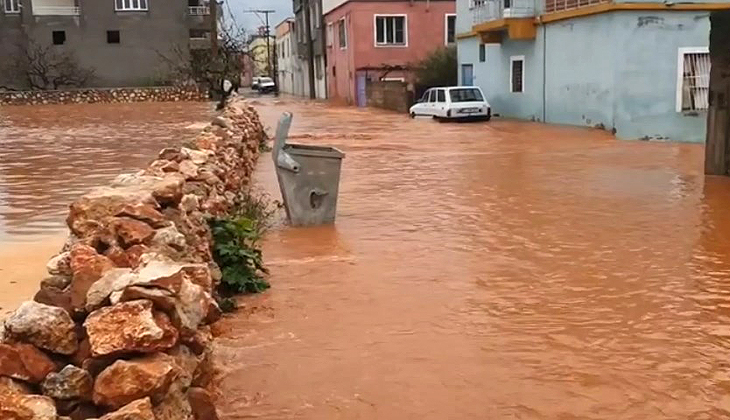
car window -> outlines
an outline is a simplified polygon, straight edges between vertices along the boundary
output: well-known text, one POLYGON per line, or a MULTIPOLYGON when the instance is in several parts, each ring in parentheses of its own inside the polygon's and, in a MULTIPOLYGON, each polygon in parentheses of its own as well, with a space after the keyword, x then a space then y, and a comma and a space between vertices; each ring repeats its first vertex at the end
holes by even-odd
POLYGON ((421 102, 428 102, 429 100, 430 90, 427 90, 423 95, 420 101, 421 102))
POLYGON ((460 88, 458 89, 451 89, 449 93, 450 93, 450 98, 452 103, 465 102, 474 102, 472 101, 480 102, 485 101, 479 89, 473 88, 460 88))
POLYGON ((437 92, 437 102, 441 103, 445 103, 446 101, 445 91, 443 89, 439 89, 437 92))
POLYGON ((434 103, 432 102, 436 102, 436 92, 435 90, 431 90, 430 93, 429 102, 434 103))

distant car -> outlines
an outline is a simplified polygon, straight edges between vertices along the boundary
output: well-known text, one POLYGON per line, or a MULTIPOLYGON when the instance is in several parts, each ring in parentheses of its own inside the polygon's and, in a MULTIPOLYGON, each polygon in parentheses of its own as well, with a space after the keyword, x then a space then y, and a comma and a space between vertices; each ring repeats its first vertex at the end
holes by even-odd
POLYGON ((252 80, 251 89, 254 90, 258 90, 259 85, 260 77, 253 77, 252 80))
POLYGON ((431 116, 436 119, 476 119, 486 121, 491 120, 491 108, 479 87, 465 86, 460 86, 456 87, 448 87, 432 88, 426 91, 421 99, 414 105, 410 109, 410 115, 413 119, 417 116, 431 116))
POLYGON ((258 81, 258 91, 261 93, 271 93, 276 91, 276 85, 272 78, 268 77, 261 77, 258 81))

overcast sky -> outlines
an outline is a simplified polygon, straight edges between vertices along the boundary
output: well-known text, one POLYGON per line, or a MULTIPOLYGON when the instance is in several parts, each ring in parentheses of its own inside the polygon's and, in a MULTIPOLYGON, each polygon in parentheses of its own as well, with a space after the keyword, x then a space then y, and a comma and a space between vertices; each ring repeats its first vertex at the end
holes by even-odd
MULTIPOLYGON (((262 25, 261 21, 254 13, 245 13, 245 11, 250 9, 275 10, 276 12, 269 15, 269 18, 272 34, 276 25, 286 18, 293 16, 292 7, 292 0, 223 0, 227 3, 222 6, 228 19, 229 9, 239 26, 243 27, 250 32, 255 32, 258 27, 262 25)), ((264 19, 263 14, 260 19, 264 19)))

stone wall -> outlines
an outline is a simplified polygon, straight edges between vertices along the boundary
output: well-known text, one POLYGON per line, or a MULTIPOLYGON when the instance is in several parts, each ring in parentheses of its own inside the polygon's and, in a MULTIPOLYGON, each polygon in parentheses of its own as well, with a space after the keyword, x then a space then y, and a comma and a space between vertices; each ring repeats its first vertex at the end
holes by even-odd
POLYGON ((48 277, 42 280, 33 301, 24 302, 5 322, 0 339, 0 418, 18 420, 77 420, 94 418, 104 420, 217 420, 210 392, 212 336, 210 326, 222 314, 212 295, 222 275, 211 257, 211 235, 205 217, 229 212, 239 190, 249 182, 264 133, 256 111, 243 101, 230 104, 194 141, 194 147, 167 148, 142 172, 120 176, 110 184, 87 193, 72 204, 66 221, 71 233, 62 251, 48 262, 48 277))
POLYGON ((406 113, 409 111, 411 94, 407 89, 406 83, 398 81, 369 81, 366 87, 367 105, 369 106, 406 113))
POLYGON ((125 88, 96 88, 61 90, 39 91, 10 91, 0 92, 0 105, 27 105, 50 104, 95 103, 160 102, 193 101, 203 101, 208 99, 207 93, 194 86, 164 86, 162 87, 125 88))

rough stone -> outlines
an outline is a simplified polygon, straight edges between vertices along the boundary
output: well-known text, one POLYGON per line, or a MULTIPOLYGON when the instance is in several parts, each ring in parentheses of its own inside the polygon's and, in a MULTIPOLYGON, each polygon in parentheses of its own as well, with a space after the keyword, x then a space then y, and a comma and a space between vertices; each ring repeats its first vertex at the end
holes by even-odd
POLYGON ((78 349, 78 339, 75 329, 75 325, 67 311, 63 309, 31 301, 26 301, 5 321, 6 331, 12 336, 23 341, 33 344, 38 347, 56 353, 68 355, 72 354, 78 349))
POLYGON ((0 394, 21 394, 25 395, 33 393, 32 389, 24 382, 16 380, 10 377, 4 376, 0 376, 0 394))
POLYGON ((127 257, 131 268, 136 268, 140 265, 140 261, 142 256, 149 251, 148 247, 144 245, 135 245, 126 250, 127 257))
POLYGON ((71 252, 71 265, 73 272, 73 277, 69 287, 71 295, 72 305, 76 310, 84 309, 86 301, 86 297, 90 287, 108 271, 115 267, 113 262, 108 258, 97 253, 95 249, 85 245, 77 244, 72 247, 71 252))
POLYGON ((0 344, 0 375, 32 383, 38 383, 44 380, 45 377, 56 369, 55 365, 47 355, 32 345, 19 343, 13 344, 0 344))
POLYGON ((42 283, 41 287, 34 297, 33 301, 46 305, 58 307, 63 309, 70 313, 72 313, 74 309, 72 303, 71 293, 70 288, 59 288, 51 286, 50 283, 42 283))
POLYGON ((184 179, 181 175, 175 174, 169 174, 156 183, 152 192, 153 197, 162 205, 169 206, 173 206, 178 204, 182 198, 183 194, 183 187, 184 179))
POLYGON ((70 285, 71 281, 71 277, 70 266, 69 267, 69 275, 53 275, 45 278, 41 281, 40 288, 47 288, 64 289, 70 285))
POLYGON ((101 307, 113 292, 123 290, 123 288, 130 284, 134 277, 130 268, 115 268, 107 272, 89 288, 86 298, 86 310, 90 312, 101 307))
POLYGON ((156 420, 193 420, 193 411, 186 395, 179 383, 173 383, 168 391, 157 405, 153 409, 156 420))
POLYGON ((180 207, 183 211, 188 212, 188 213, 194 211, 199 210, 200 206, 199 199, 197 195, 193 194, 185 194, 181 200, 180 207))
POLYGON ((99 414, 99 411, 94 404, 81 402, 67 415, 72 420, 88 420, 97 418, 99 414))
POLYGON ((98 420, 156 420, 153 411, 151 402, 149 398, 144 398, 132 402, 128 404, 116 411, 103 416, 98 420))
POLYGON ((191 386, 195 372, 202 359, 203 358, 197 355, 188 347, 184 345, 178 345, 166 353, 172 357, 178 369, 178 374, 177 381, 185 389, 191 386))
POLYGON ((199 168, 195 163, 190 160, 183 160, 179 165, 178 171, 184 176, 186 180, 189 179, 194 179, 198 174, 199 168))
POLYGON ((139 203, 132 205, 125 205, 116 216, 121 217, 128 217, 145 223, 157 229, 167 226, 169 223, 166 219, 163 214, 158 211, 153 205, 139 203))
POLYGON ((219 418, 212 397, 208 391, 202 388, 194 387, 187 390, 187 398, 192 410, 193 416, 195 420, 218 420, 219 418))
POLYGON ((96 404, 115 409, 142 398, 149 397, 154 401, 160 401, 169 388, 177 374, 176 366, 172 357, 162 354, 155 354, 144 358, 129 360, 119 360, 100 373, 94 385, 93 400, 96 404))
POLYGON ((49 274, 53 275, 68 276, 72 274, 70 263, 71 256, 69 252, 62 252, 49 260, 46 267, 49 274))
POLYGON ((57 399, 65 400, 90 398, 93 388, 93 380, 91 376, 87 371, 71 365, 67 365, 58 373, 51 372, 43 382, 41 388, 44 395, 57 399))
POLYGON ((199 327, 193 334, 187 334, 181 335, 181 342, 187 346, 197 355, 203 354, 205 350, 210 347, 213 340, 212 330, 208 325, 199 327))
POLYGON ((135 245, 147 243, 155 234, 155 230, 148 224, 128 217, 119 217, 114 220, 114 227, 118 238, 122 246, 125 248, 135 245))
POLYGON ((156 246, 163 246, 167 245, 179 250, 184 249, 187 244, 185 236, 178 231, 175 226, 170 226, 157 230, 152 240, 152 244, 156 246))
POLYGON ((136 352, 149 353, 168 349, 174 346, 177 342, 179 334, 165 314, 160 312, 153 312, 153 302, 146 300, 140 300, 121 303, 113 306, 102 308, 90 314, 84 323, 91 347, 91 352, 94 357, 124 354, 136 352))
POLYGON ((0 419, 6 420, 57 420, 57 413, 54 401, 50 398, 44 396, 34 395, 26 395, 9 393, 7 394, 0 394, 0 419))

